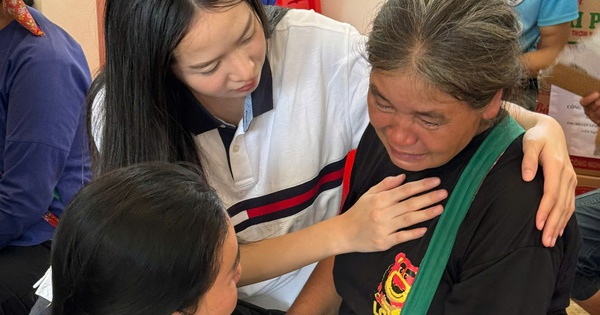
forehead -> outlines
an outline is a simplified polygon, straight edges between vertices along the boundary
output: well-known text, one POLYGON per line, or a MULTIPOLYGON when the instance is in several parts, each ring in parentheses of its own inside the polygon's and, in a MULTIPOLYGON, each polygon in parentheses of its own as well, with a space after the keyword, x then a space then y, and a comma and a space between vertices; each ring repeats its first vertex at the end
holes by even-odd
POLYGON ((409 100, 413 100, 422 104, 433 103, 461 103, 457 99, 434 86, 426 82, 417 75, 409 71, 400 70, 386 71, 382 71, 372 70, 370 80, 370 85, 372 92, 392 103, 397 103, 401 104, 409 100))
POLYGON ((184 59, 220 53, 236 43, 244 33, 245 28, 249 21, 257 19, 251 7, 245 1, 241 1, 233 5, 222 8, 210 9, 211 10, 197 8, 195 16, 186 34, 173 53, 177 59, 184 59))

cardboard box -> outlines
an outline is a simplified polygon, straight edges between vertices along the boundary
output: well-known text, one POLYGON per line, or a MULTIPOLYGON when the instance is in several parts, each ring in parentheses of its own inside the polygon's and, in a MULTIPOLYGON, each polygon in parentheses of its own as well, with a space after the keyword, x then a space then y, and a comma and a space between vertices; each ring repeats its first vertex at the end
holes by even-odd
POLYGON ((575 94, 581 96, 586 96, 596 91, 600 91, 600 79, 587 74, 584 70, 558 63, 554 66, 546 79, 549 84, 555 85, 575 94))
POLYGON ((571 155, 570 158, 572 164, 575 170, 578 175, 583 175, 596 177, 600 177, 600 159, 589 158, 571 155))
POLYGON ((579 195, 596 189, 600 188, 600 177, 582 175, 577 175, 578 183, 576 190, 576 195, 579 195))
POLYGON ((600 176, 600 136, 599 127, 586 117, 581 106, 578 102, 579 97, 575 97, 575 95, 582 96, 587 95, 594 91, 600 91, 600 80, 587 74, 584 71, 564 65, 556 65, 547 79, 547 83, 552 84, 551 93, 544 95, 549 105, 546 109, 546 113, 557 119, 563 128, 568 141, 571 162, 578 174, 592 176, 600 176))

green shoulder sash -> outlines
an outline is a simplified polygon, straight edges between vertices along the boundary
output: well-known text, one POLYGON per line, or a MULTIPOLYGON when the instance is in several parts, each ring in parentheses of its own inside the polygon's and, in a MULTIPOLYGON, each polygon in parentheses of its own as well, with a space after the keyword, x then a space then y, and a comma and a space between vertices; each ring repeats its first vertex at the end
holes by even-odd
POLYGON ((442 275, 445 269, 460 226, 482 182, 509 145, 525 131, 508 115, 490 133, 473 156, 462 173, 451 195, 436 227, 425 255, 419 267, 419 271, 402 311, 403 315, 422 315, 426 314, 439 284, 442 275))

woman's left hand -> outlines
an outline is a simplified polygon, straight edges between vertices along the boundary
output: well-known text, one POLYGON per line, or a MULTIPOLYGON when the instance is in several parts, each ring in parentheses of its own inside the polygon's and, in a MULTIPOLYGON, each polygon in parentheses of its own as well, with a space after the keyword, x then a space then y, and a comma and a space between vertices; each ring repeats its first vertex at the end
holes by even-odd
POLYGON ((568 154, 565 136, 562 129, 556 120, 548 116, 539 117, 538 123, 526 132, 523 141, 524 158, 522 164, 522 176, 525 181, 532 181, 538 169, 538 164, 542 166, 544 177, 544 193, 536 217, 536 225, 539 230, 543 230, 542 241, 545 246, 550 247, 554 246, 557 237, 561 236, 567 223, 574 211, 575 207, 574 201, 577 178, 568 154))

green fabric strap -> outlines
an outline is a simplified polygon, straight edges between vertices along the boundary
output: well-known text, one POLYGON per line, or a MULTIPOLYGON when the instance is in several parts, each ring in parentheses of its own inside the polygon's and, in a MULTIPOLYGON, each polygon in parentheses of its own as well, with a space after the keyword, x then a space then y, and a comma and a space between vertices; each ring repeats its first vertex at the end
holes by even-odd
POLYGON ((509 115, 499 123, 490 133, 473 156, 462 173, 451 195, 436 227, 424 257, 419 267, 419 271, 402 311, 402 315, 422 315, 426 314, 439 284, 442 275, 445 269, 460 226, 478 190, 488 173, 509 145, 524 131, 509 115))

